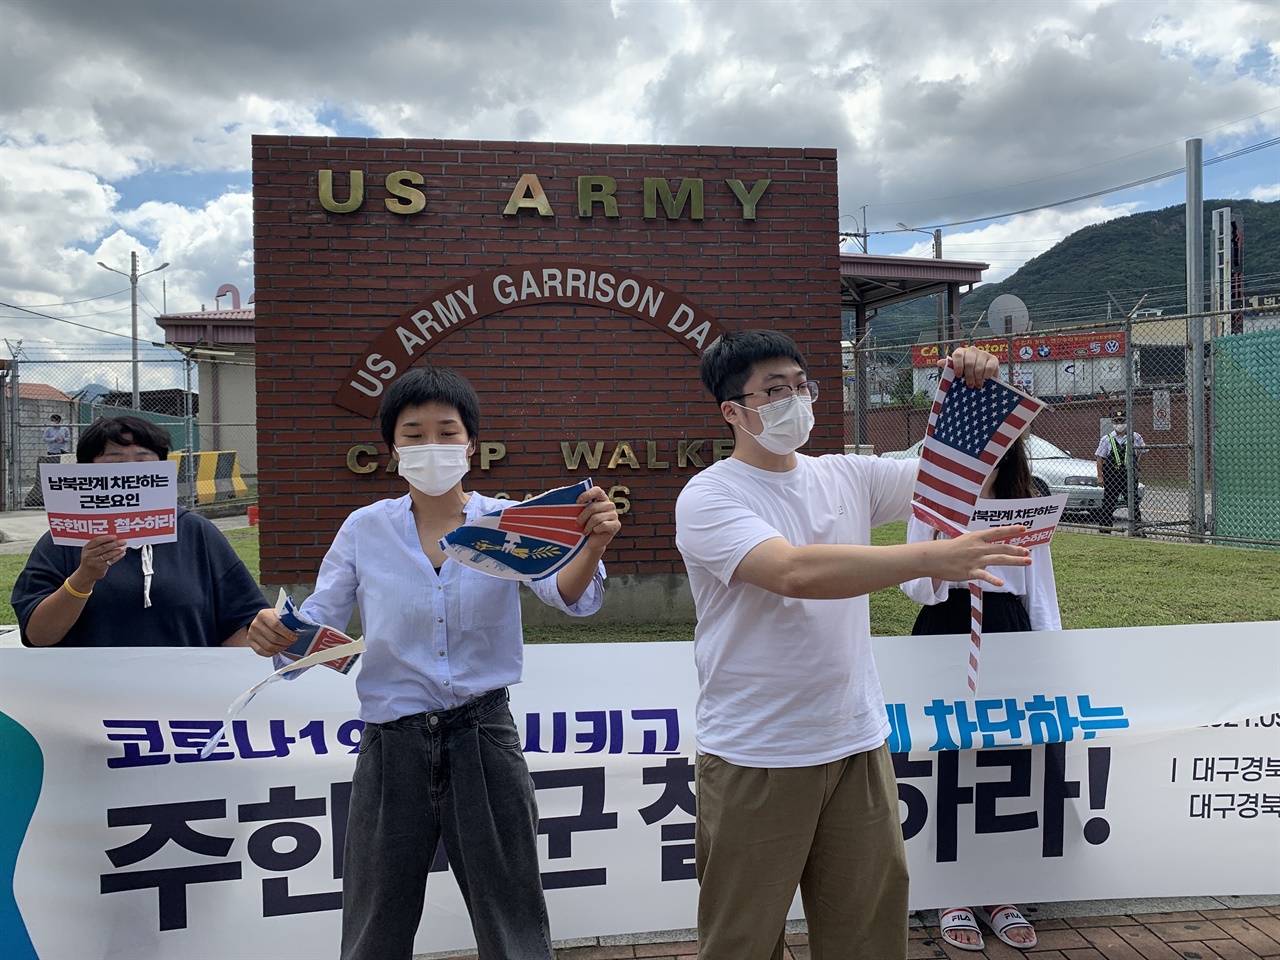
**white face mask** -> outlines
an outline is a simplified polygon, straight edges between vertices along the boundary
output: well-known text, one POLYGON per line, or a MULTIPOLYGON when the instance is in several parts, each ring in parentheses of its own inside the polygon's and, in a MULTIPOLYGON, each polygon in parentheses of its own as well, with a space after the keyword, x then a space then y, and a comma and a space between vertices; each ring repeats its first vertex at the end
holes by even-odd
POLYGON ((440 496, 454 487, 469 470, 468 446, 456 444, 421 444, 397 448, 398 473, 416 489, 430 496, 440 496))
MULTIPOLYGON (((765 450, 780 456, 792 453, 807 442, 814 424, 813 401, 810 396, 797 393, 789 397, 759 406, 756 410, 761 419, 763 427, 761 434, 750 434, 765 450)), ((735 404, 746 409, 745 405, 735 404)))

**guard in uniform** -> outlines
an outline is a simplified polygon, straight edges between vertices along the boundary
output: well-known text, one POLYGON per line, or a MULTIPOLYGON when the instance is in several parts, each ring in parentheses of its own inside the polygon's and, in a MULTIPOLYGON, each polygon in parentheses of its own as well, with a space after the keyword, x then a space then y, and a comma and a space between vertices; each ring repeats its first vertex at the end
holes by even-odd
MULTIPOLYGON (((1131 443, 1125 410, 1118 410, 1112 417, 1113 430, 1100 439, 1096 452, 1098 483, 1104 490, 1102 503, 1095 518, 1096 522, 1108 526, 1112 525, 1117 504, 1122 498, 1127 500, 1128 464, 1131 449, 1136 450, 1139 457, 1146 445, 1141 435, 1133 433, 1131 443)), ((1141 508, 1139 499, 1135 494, 1135 504, 1131 506, 1131 514, 1135 523, 1141 522, 1141 508)), ((1134 464, 1136 490, 1138 460, 1134 464)))

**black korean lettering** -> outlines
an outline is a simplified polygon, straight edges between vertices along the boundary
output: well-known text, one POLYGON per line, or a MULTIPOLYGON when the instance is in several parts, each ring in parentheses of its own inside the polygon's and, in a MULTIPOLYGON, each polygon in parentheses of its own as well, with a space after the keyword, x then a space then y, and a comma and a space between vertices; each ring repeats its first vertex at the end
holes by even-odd
POLYGON ((172 759, 164 750, 166 742, 158 720, 104 720, 103 724, 107 731, 106 737, 108 741, 120 743, 123 752, 121 756, 108 757, 106 763, 109 769, 167 764, 172 759))
POLYGON ((678 807, 690 816, 696 816, 696 800, 691 786, 695 779, 695 768, 686 757, 675 757, 667 760, 664 766, 643 768, 642 775, 644 784, 663 784, 663 791, 656 801, 638 811, 645 823, 649 825, 664 819, 678 807))
MULTIPOLYGON (((572 835, 577 832, 617 829, 617 813, 605 813, 605 767, 540 771, 531 773, 536 790, 573 788, 581 791, 580 813, 569 816, 539 818, 538 833, 548 836, 548 855, 551 860, 567 858, 572 855, 572 835)), ((544 889, 561 889, 570 887, 597 886, 606 884, 606 867, 542 873, 541 877, 544 889)))
MULTIPOLYGON (((266 803, 240 804, 237 818, 244 823, 272 821, 254 831, 248 839, 247 850, 250 860, 260 868, 274 872, 285 872, 298 869, 312 861, 318 854, 322 845, 320 833, 315 827, 299 820, 326 816, 326 801, 323 797, 300 799, 296 797, 296 786, 270 787, 266 803), (276 842, 283 839, 292 840, 292 848, 284 852, 276 850, 276 842)), ((262 882, 264 917, 282 916, 341 909, 342 891, 304 894, 289 893, 289 877, 265 878, 262 882)))
POLYGON ((664 824, 661 829, 661 881, 696 880, 696 849, 695 840, 696 826, 693 822, 679 824, 664 824))
POLYGON ((607 745, 609 754, 618 754, 622 752, 623 740, 623 715, 621 709, 608 711, 580 711, 575 713, 575 721, 590 723, 590 731, 575 734, 575 742, 586 745, 586 749, 574 751, 578 753, 594 753, 603 751, 607 745))
POLYGON ((680 734, 678 718, 678 711, 674 708, 662 709, 638 709, 630 711, 632 719, 643 721, 663 721, 666 732, 665 741, 662 750, 657 749, 657 731, 649 729, 643 731, 642 749, 638 752, 645 754, 674 754, 679 748, 680 734))
POLYGON ((334 879, 343 879, 343 861, 352 786, 351 781, 330 783, 330 829, 332 853, 332 875, 334 879))
POLYGON ((244 720, 235 720, 232 724, 232 732, 237 752, 241 758, 248 759, 271 757, 283 757, 289 755, 289 745, 295 743, 296 739, 286 734, 284 720, 272 719, 269 723, 269 737, 270 745, 259 748, 254 747, 250 734, 248 722, 244 720))
POLYGON ((936 862, 955 862, 958 856, 958 810, 960 805, 974 804, 974 788, 959 786, 959 765, 960 753, 956 751, 938 752, 935 812, 936 836, 936 862))
POLYGON ((1001 799, 1028 798, 1032 795, 1032 754, 1029 748, 977 752, 975 761, 978 768, 1009 767, 1009 775, 1006 781, 978 782, 975 786, 975 832, 979 834, 1013 832, 1035 829, 1038 825, 1038 816, 1035 810, 1013 813, 999 813, 997 804, 1001 799))
POLYGON ((1045 759, 1043 781, 1044 814, 1042 840, 1042 858, 1063 856, 1066 800, 1080 797, 1080 781, 1068 781, 1066 775, 1066 746, 1062 743, 1050 743, 1045 745, 1045 759))
POLYGON ((902 824, 904 842, 913 838, 923 830, 928 818, 928 802, 924 793, 918 787, 900 782, 905 779, 931 777, 933 770, 933 761, 928 759, 912 761, 907 753, 893 753, 892 757, 895 775, 898 780, 897 789, 899 801, 906 806, 907 814, 902 824))
MULTIPOLYGON (((140 862, 152 856, 171 840, 184 849, 200 855, 221 858, 227 856, 233 842, 232 838, 212 836, 198 832, 190 826, 190 821, 225 819, 226 800, 207 800, 107 809, 108 827, 147 826, 147 831, 141 837, 105 852, 116 868, 140 862)), ((241 863, 234 861, 164 869, 134 871, 100 875, 100 894, 105 894, 154 888, 157 892, 160 930, 184 929, 187 925, 187 885, 240 879, 241 863)))
POLYGON ((206 800, 108 809, 108 827, 137 826, 145 825, 148 829, 142 836, 126 844, 106 851, 106 855, 117 868, 134 864, 152 856, 171 840, 189 851, 206 856, 225 857, 233 842, 231 838, 215 837, 200 833, 190 826, 189 820, 225 819, 226 800, 206 800))
POLYGON ((566 753, 567 735, 567 714, 562 711, 557 711, 552 714, 552 741, 549 749, 542 746, 542 715, 537 713, 526 713, 526 741, 523 752, 528 753, 566 753))
MULTIPOLYGON (((696 816, 696 800, 692 788, 695 778, 695 768, 686 757, 671 757, 663 766, 646 768, 642 771, 643 783, 648 784, 662 784, 663 791, 656 801, 638 811, 645 823, 651 825, 666 818, 678 808, 690 816, 696 816)), ((660 833, 661 843, 660 875, 663 882, 696 878, 695 851, 694 845, 695 823, 662 824, 660 833)))

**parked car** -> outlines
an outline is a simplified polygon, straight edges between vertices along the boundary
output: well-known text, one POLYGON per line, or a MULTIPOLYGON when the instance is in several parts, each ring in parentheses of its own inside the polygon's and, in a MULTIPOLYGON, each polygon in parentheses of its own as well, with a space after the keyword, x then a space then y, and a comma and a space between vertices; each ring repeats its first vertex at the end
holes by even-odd
MULTIPOLYGON (((1096 515, 1102 503, 1103 489, 1097 482, 1097 466, 1095 460, 1078 458, 1040 437, 1027 435, 1026 442, 1034 484, 1040 496, 1067 494, 1064 516, 1087 519, 1095 523, 1111 523, 1111 518, 1102 518, 1096 515)), ((880 453, 881 457, 895 459, 918 458, 923 444, 923 439, 906 450, 880 453)), ((1138 499, 1140 503, 1145 493, 1145 484, 1138 483, 1138 499)))

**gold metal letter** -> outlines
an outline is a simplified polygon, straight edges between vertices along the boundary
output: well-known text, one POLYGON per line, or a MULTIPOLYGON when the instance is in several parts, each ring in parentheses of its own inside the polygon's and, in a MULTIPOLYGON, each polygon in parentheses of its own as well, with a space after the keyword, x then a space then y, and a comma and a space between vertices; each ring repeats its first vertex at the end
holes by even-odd
POLYGON ((403 199, 399 200, 387 198, 385 204, 388 211, 403 215, 415 214, 424 210, 426 205, 425 193, 405 184, 421 184, 425 181, 422 175, 408 170, 402 170, 388 174, 385 181, 388 192, 403 199))
POLYGON ((664 178, 647 178, 643 179, 643 218, 648 219, 657 219, 657 202, 660 197, 667 219, 679 219, 687 200, 690 204, 690 218, 694 220, 704 219, 703 180, 700 178, 683 178, 675 199, 673 199, 668 183, 664 178))
POLYGON ((626 442, 619 442, 615 448, 606 469, 615 470, 621 462, 634 469, 639 469, 639 462, 630 443, 626 442))
POLYGON ((652 440, 646 441, 647 451, 646 466, 651 469, 669 469, 671 463, 658 459, 657 443, 652 440))
POLYGON ((614 502, 619 516, 626 515, 630 510, 631 503, 627 495, 631 494, 629 487, 622 485, 614 485, 608 491, 608 496, 614 502))
POLYGON ((769 179, 757 180, 748 194, 741 180, 735 179, 730 179, 726 181, 743 206, 743 220, 756 220, 756 208, 757 202, 771 183, 769 179))
POLYGON ((616 179, 608 176, 578 176, 578 216, 589 218, 592 214, 592 203, 604 203, 606 217, 619 217, 615 195, 617 187, 616 179))
POLYGON ((513 190, 506 206, 503 211, 504 216, 517 215, 521 209, 535 209, 542 217, 553 217, 554 213, 536 174, 529 173, 522 175, 513 190))
POLYGON ((370 462, 362 462, 360 458, 367 456, 375 456, 379 452, 375 446, 368 444, 355 444, 348 450, 346 461, 348 469, 355 474, 367 474, 373 472, 377 469, 377 460, 370 462))
POLYGON ((319 198, 321 204, 327 211, 335 213, 347 213, 355 211, 362 205, 364 197, 363 184, 363 172, 359 170, 351 170, 349 174, 350 186, 350 194, 347 202, 339 203, 334 200, 333 191, 333 171, 329 169, 321 169, 318 176, 319 198))
POLYGON ((506 448, 504 443, 500 442, 482 442, 480 445, 480 470, 486 470, 490 469, 490 465, 494 462, 503 458, 506 456, 506 448))

